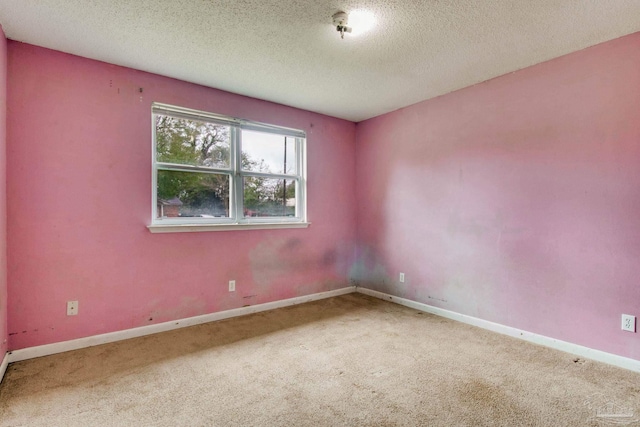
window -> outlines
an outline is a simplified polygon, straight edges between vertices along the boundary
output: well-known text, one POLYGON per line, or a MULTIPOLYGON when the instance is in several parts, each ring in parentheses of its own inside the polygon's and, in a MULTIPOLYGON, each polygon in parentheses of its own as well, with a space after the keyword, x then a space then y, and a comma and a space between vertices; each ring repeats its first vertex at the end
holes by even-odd
POLYGON ((154 103, 152 108, 153 126, 153 199, 151 231, 192 231, 249 228, 272 228, 305 227, 306 223, 305 135, 303 131, 221 116, 214 114, 154 103))

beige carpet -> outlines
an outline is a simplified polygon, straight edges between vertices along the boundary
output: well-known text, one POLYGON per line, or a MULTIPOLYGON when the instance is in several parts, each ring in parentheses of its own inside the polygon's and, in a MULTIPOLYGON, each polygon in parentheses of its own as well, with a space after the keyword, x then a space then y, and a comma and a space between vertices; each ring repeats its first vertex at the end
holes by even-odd
POLYGON ((417 426, 571 426, 640 425, 640 374, 604 365, 389 303, 357 294, 353 294, 312 303, 12 364, 0 388, 0 426, 417 426), (626 424, 607 424, 615 420, 626 424))

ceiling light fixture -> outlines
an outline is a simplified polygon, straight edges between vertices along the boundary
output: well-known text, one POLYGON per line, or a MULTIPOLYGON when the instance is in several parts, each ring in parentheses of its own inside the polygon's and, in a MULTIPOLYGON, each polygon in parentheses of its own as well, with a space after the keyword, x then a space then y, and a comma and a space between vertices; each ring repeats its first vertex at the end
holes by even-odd
POLYGON ((352 35, 357 36, 364 33, 369 31, 375 26, 376 22, 375 17, 373 13, 365 10, 354 10, 349 13, 349 23, 352 28, 352 35))
POLYGON ((342 39, 344 39, 344 32, 352 32, 352 27, 347 26, 348 22, 348 14, 341 11, 336 13, 332 16, 333 20, 333 25, 336 26, 336 30, 340 33, 342 39))
POLYGON ((334 26, 344 40, 344 33, 350 33, 354 36, 362 34, 370 30, 375 25, 376 21, 375 16, 371 12, 364 10, 356 10, 348 14, 342 11, 335 13, 332 17, 334 26))

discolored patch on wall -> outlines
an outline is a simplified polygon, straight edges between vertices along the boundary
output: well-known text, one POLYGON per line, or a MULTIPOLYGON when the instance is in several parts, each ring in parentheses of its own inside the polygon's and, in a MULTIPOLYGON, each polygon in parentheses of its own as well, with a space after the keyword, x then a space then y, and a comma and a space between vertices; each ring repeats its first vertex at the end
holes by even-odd
POLYGON ((326 251, 325 251, 322 256, 320 260, 320 264, 325 267, 327 267, 331 266, 335 264, 337 260, 337 251, 334 249, 330 249, 326 251))
POLYGON ((294 251, 301 247, 303 244, 302 245, 302 240, 298 238, 289 238, 283 243, 282 248, 286 251, 294 251))
POLYGON ((383 258, 375 248, 369 246, 365 247, 361 247, 351 268, 349 276, 353 280, 360 286, 381 292, 395 294, 394 290, 395 288, 391 277, 387 271, 383 258))
POLYGON ((307 273, 315 269, 319 265, 324 265, 331 262, 331 255, 328 256, 325 254, 318 258, 303 240, 298 238, 276 238, 267 240, 257 245, 249 254, 251 269, 254 281, 259 286, 268 286, 278 279, 291 275, 307 273))
POLYGON ((309 295, 314 293, 323 292, 344 288, 349 285, 343 280, 329 280, 324 280, 307 283, 296 287, 296 295, 299 296, 309 295))
POLYGON ((188 297, 182 297, 177 305, 168 306, 169 304, 165 301, 156 301, 151 305, 155 305, 144 319, 142 323, 147 324, 152 318, 154 322, 161 322, 187 318, 207 313, 206 306, 206 301, 200 298, 186 296, 188 297))

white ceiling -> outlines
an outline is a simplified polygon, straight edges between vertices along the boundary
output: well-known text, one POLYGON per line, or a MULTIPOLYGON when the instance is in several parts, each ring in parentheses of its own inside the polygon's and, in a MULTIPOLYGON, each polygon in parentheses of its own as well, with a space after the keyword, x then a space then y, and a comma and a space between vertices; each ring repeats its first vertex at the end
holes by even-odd
POLYGON ((292 0, 288 1, 266 0, 0 0, 0 21, 8 38, 95 59, 355 121, 366 119, 605 41, 640 30, 640 0, 292 0), (332 24, 331 16, 340 9, 349 12, 365 8, 377 17, 377 25, 368 33, 355 38, 348 33, 342 41, 332 24))

